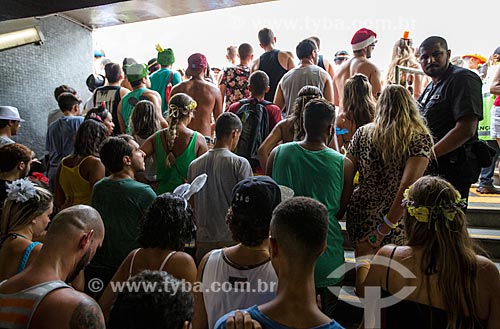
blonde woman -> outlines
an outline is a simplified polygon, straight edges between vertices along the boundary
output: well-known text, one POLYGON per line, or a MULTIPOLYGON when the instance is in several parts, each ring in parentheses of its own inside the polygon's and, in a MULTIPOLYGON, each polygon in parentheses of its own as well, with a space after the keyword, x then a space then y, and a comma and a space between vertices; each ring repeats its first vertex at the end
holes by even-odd
MULTIPOLYGON (((148 100, 140 100, 135 106, 131 116, 129 125, 132 135, 138 144, 141 145, 145 143, 148 137, 152 136, 161 129, 160 119, 153 103, 148 100)), ((156 190, 156 165, 155 156, 154 154, 145 160, 145 168, 144 177, 148 184, 149 182, 156 190)))
POLYGON ((301 88, 296 99, 294 107, 294 111, 292 115, 286 119, 278 122, 266 139, 263 142, 259 148, 258 152, 259 160, 261 168, 265 169, 269 155, 273 149, 273 148, 282 143, 285 143, 293 141, 300 141, 304 139, 305 135, 305 131, 303 125, 303 113, 305 105, 311 100, 324 97, 321 91, 318 87, 309 85, 301 88))
POLYGON ((168 120, 169 128, 162 129, 148 138, 141 148, 146 153, 146 158, 154 154, 156 157, 156 171, 158 184, 157 195, 167 192, 171 192, 178 186, 187 181, 187 173, 189 165, 194 159, 207 152, 208 148, 204 136, 197 132, 192 130, 187 127, 191 121, 197 105, 195 101, 188 95, 183 93, 179 93, 170 98, 168 109, 168 120))
MULTIPOLYGON (((417 179, 422 176, 431 158, 433 143, 430 133, 418 111, 416 103, 407 89, 399 85, 389 85, 383 91, 377 103, 374 122, 361 127, 355 133, 347 151, 347 156, 354 164, 356 169, 359 173, 359 184, 354 191, 347 208, 347 229, 351 242, 355 247, 358 242, 368 240, 374 248, 387 243, 404 244, 406 240, 401 227, 397 225, 403 213, 401 206, 404 190, 417 179)), ((362 252, 356 249, 356 256, 362 256, 362 252)))
POLYGON ((338 116, 336 120, 336 132, 339 148, 342 149, 342 147, 347 148, 352 137, 357 129, 362 126, 373 121, 375 110, 376 102, 372 94, 371 84, 365 75, 357 73, 347 80, 344 89, 344 99, 343 97, 344 106, 342 111, 338 116))
MULTIPOLYGON (((498 328, 500 321, 500 276, 498 270, 492 261, 475 253, 473 243, 468 233, 463 209, 466 205, 465 201, 450 183, 438 177, 424 176, 416 181, 406 192, 402 204, 404 213, 403 220, 408 242, 405 246, 385 246, 380 249, 371 264, 367 261, 358 264, 358 273, 361 277, 358 294, 363 295, 364 286, 380 286, 384 297, 401 292, 404 287, 414 287, 413 291, 401 301, 392 306, 383 309, 382 328, 447 328, 451 329, 468 328, 498 328), (403 278, 395 264, 412 271, 414 278, 403 278)), ((366 328, 373 327, 368 322, 366 328)))
MULTIPOLYGON (((415 56, 414 50, 412 47, 412 39, 405 38, 401 38, 394 44, 391 62, 387 70, 387 74, 385 80, 385 85, 396 83, 395 70, 396 66, 400 66, 407 67, 419 70, 421 68, 415 56)), ((423 74, 417 74, 402 72, 401 71, 399 79, 399 84, 406 87, 416 100, 419 98, 425 86, 426 76, 423 74)))
POLYGON ((39 252, 42 246, 41 242, 34 242, 33 240, 41 237, 46 230, 49 223, 53 208, 53 198, 51 193, 47 190, 37 186, 27 179, 20 179, 7 184, 7 197, 4 204, 1 220, 0 249, 0 282, 11 277, 20 272, 29 264, 30 264, 39 252))

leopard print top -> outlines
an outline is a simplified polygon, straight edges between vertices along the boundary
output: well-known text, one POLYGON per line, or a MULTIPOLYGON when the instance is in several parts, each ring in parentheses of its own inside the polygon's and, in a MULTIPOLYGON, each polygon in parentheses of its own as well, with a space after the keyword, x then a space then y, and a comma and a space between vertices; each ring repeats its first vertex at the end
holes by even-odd
MULTIPOLYGON (((359 173, 359 185, 355 188, 347 208, 347 231, 351 242, 354 246, 360 240, 376 228, 378 224, 383 222, 383 216, 388 213, 398 189, 403 173, 406 160, 398 162, 384 163, 381 155, 372 144, 371 136, 364 125, 357 130, 349 146, 347 153, 356 159, 359 173)), ((429 135, 419 134, 413 137, 410 150, 410 157, 421 156, 430 159, 432 150, 432 141, 429 135)), ((390 244, 403 245, 406 241, 401 221, 399 226, 393 230, 391 235, 384 238, 381 245, 390 244)))

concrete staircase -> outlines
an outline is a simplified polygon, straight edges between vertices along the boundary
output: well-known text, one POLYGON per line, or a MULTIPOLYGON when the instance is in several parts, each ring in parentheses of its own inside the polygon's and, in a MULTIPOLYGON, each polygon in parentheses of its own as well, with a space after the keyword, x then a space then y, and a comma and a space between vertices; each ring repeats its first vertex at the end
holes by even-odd
MULTIPOLYGON (((500 272, 500 204, 490 203, 470 203, 467 213, 468 229, 470 235, 479 248, 478 253, 486 256, 494 261, 500 272)), ((341 291, 339 301, 335 313, 334 319, 346 328, 351 329, 357 328, 363 316, 363 309, 352 305, 356 300, 354 289, 355 270, 351 270, 345 276, 344 285, 341 291)), ((344 239, 344 252, 346 263, 354 264, 355 262, 353 249, 348 239, 345 229, 345 222, 341 222, 344 239)))

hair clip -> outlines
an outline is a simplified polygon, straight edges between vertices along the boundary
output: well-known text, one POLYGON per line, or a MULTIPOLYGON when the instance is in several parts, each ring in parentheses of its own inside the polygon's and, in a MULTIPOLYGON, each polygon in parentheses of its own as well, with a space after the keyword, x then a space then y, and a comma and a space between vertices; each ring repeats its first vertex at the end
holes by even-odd
POLYGON ((23 203, 36 196, 36 191, 35 186, 29 179, 25 178, 16 180, 11 183, 7 183, 7 199, 17 202, 23 203))

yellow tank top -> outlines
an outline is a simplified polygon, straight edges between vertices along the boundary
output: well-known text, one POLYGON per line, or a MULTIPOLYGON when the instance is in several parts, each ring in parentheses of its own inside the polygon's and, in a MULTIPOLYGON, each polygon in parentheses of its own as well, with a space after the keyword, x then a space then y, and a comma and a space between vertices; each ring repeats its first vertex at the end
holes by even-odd
POLYGON ((69 167, 64 164, 65 158, 61 161, 61 169, 59 177, 59 182, 64 192, 66 200, 64 206, 65 208, 71 206, 81 204, 90 205, 91 201, 91 196, 92 190, 90 186, 90 182, 84 179, 80 174, 79 168, 82 163, 91 156, 87 156, 80 161, 75 167, 69 167))

